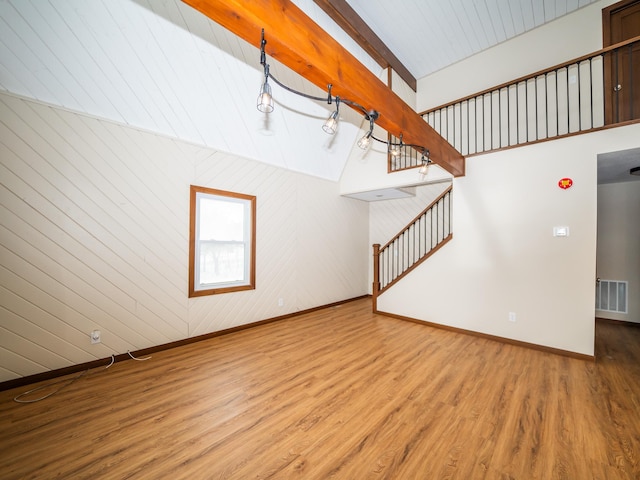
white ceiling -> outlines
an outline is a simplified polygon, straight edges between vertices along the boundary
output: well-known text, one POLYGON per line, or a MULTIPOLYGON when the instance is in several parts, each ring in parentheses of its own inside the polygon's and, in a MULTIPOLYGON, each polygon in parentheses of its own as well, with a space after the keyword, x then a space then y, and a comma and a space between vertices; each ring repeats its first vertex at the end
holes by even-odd
MULTIPOLYGON (((342 120, 339 132, 331 138, 319 128, 331 109, 273 87, 277 110, 268 116, 257 111, 255 104, 262 77, 258 49, 241 40, 178 0, 0 0, 0 90, 224 151, 323 178, 337 181, 359 135, 361 119, 349 109, 341 110, 342 120)), ((580 7, 594 0, 393 0, 347 0, 417 78, 580 7)), ((379 66, 311 0, 293 1, 377 75, 383 74, 379 66)), ((300 77, 270 59, 272 74, 298 90, 325 95, 300 77)))
POLYGON ((630 170, 636 167, 640 167, 640 148, 624 150, 599 154, 597 158, 598 170, 598 184, 619 183, 623 182, 640 181, 640 176, 630 174, 630 170))
POLYGON ((349 4, 408 69, 418 79, 463 59, 535 28, 596 1, 592 0, 398 0, 391 1, 378 0, 345 0, 349 4))

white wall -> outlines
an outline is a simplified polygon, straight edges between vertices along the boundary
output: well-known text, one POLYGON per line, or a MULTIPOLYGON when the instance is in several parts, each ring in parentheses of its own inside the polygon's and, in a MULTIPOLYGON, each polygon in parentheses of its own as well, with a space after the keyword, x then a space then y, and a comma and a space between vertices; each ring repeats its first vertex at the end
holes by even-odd
POLYGON ((616 1, 604 0, 589 5, 533 30, 527 32, 509 41, 504 42, 440 71, 418 80, 417 110, 423 111, 518 78, 553 66, 598 50, 602 48, 602 9, 616 1))
POLYGON ((427 262, 381 296, 378 301, 378 310, 413 318, 587 355, 594 354, 594 290, 596 249, 597 153, 636 146, 640 133, 640 125, 634 125, 468 158, 467 176, 454 179, 453 200, 453 225, 454 239, 427 262), (564 238, 552 237, 553 226, 569 226, 571 236, 564 238), (558 188, 558 181, 565 177, 573 178, 574 186, 566 191, 558 188), (508 320, 509 312, 516 313, 516 323, 508 320))
POLYGON ((612 312, 596 311, 597 317, 640 323, 640 186, 640 180, 621 183, 598 185, 598 234, 597 273, 600 278, 610 280, 620 280, 628 282, 628 314, 612 312))
POLYGON ((368 256, 368 204, 339 196, 338 184, 147 132, 10 95, 0 94, 0 267, 0 381, 7 380, 203 334, 367 294, 368 256), (257 290, 187 299, 189 195, 190 184, 257 195, 257 290), (88 334, 94 328, 102 331, 103 343, 91 346, 88 334), (277 306, 281 297, 285 306, 277 306))
MULTIPOLYGON (((414 109, 416 105, 417 92, 412 89, 400 76, 398 73, 391 69, 391 90, 395 93, 406 103, 414 109)), ((388 77, 388 69, 386 69, 382 72, 388 77)), ((388 78, 386 79, 380 78, 387 83, 388 78)))

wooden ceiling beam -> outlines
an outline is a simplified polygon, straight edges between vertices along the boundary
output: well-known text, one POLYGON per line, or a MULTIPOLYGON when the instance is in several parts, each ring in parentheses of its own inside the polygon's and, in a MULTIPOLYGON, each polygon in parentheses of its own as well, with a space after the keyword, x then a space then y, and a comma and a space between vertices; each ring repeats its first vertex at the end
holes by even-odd
POLYGON ((393 53, 386 45, 345 0, 313 0, 328 15, 350 36, 383 68, 390 68, 396 72, 415 92, 417 88, 417 80, 405 66, 393 53))
MULTIPOLYGON (((293 70, 312 83, 323 89, 332 84, 332 94, 358 103, 368 110, 376 110, 380 114, 376 124, 395 136, 402 134, 404 143, 422 145, 429 149, 432 161, 456 176, 465 175, 465 158, 428 125, 426 121, 343 47, 316 24, 301 10, 289 0, 182 0, 186 3, 256 47, 260 49, 261 31, 264 27, 267 43, 265 53, 293 70)), ((256 54, 256 64, 260 57, 256 54)))

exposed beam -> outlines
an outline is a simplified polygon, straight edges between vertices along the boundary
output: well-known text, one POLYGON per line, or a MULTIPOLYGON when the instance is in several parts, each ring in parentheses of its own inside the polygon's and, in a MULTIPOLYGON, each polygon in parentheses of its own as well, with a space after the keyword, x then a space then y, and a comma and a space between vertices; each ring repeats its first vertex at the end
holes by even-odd
POLYGON ((403 64, 345 0, 313 0, 321 8, 376 61, 382 68, 392 68, 415 92, 417 88, 417 80, 403 64))
POLYGON ((369 110, 377 110, 380 114, 376 124, 395 136, 402 134, 406 143, 424 145, 430 150, 432 160, 455 176, 465 175, 465 158, 431 127, 408 105, 334 39, 325 32, 290 0, 184 0, 183 1, 259 49, 261 38, 261 29, 265 29, 267 55, 277 60, 324 90, 330 82, 333 86, 331 94, 355 101, 369 110))

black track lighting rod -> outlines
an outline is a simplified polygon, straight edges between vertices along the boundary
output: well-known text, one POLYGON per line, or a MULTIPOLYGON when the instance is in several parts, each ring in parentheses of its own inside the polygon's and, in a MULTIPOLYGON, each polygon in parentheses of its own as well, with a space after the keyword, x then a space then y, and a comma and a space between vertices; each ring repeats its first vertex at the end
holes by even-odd
POLYGON ((376 110, 368 110, 357 102, 337 96, 333 96, 331 92, 332 84, 327 85, 328 94, 324 97, 311 95, 297 90, 284 84, 269 72, 269 65, 266 60, 265 47, 267 43, 264 30, 262 28, 261 39, 261 43, 260 64, 264 67, 265 83, 269 79, 273 80, 276 84, 287 91, 302 97, 315 101, 331 104, 335 102, 338 109, 341 102, 359 110, 365 119, 369 121, 370 125, 369 129, 365 137, 387 145, 388 150, 392 147, 409 147, 414 149, 422 154, 423 163, 430 163, 429 154, 429 150, 425 147, 421 145, 402 143, 402 134, 400 134, 400 142, 393 142, 377 138, 373 133, 375 122, 381 114, 376 110))

